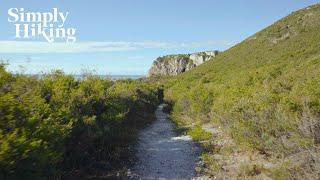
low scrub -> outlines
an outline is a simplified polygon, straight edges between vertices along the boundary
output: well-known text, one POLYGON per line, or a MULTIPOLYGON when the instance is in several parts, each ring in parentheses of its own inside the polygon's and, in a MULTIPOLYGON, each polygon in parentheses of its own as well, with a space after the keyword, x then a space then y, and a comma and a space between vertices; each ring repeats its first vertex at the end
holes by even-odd
POLYGON ((14 75, 7 72, 4 66, 0 64, 0 179, 11 179, 54 178, 72 177, 85 175, 90 176, 105 174, 123 166, 123 159, 128 159, 128 145, 134 140, 137 129, 152 119, 150 115, 158 102, 157 92, 147 85, 139 81, 123 80, 115 81, 107 80, 88 75, 82 80, 77 80, 73 77, 58 71, 39 77, 34 77, 23 75, 14 75))

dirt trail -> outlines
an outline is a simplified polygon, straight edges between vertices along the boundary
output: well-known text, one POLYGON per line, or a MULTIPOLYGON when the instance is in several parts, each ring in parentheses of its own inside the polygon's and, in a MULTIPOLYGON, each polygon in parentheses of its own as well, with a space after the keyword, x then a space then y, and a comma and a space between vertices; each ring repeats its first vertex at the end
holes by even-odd
POLYGON ((160 105, 156 111, 156 121, 148 127, 143 130, 139 135, 139 141, 137 147, 137 161, 129 172, 130 176, 130 179, 193 179, 195 176, 195 170, 196 164, 199 159, 200 149, 188 136, 178 136, 174 131, 174 124, 168 120, 168 115, 162 111, 164 105, 160 105))

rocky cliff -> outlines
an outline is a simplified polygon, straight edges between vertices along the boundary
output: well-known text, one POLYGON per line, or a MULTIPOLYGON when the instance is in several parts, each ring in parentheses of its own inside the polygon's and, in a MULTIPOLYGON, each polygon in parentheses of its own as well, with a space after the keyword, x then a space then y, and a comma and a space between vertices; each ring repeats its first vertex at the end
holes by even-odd
POLYGON ((187 71, 205 62, 214 57, 218 54, 218 51, 207 51, 203 52, 200 52, 191 54, 187 54, 169 55, 157 58, 154 62, 152 66, 149 71, 148 76, 163 75, 176 75, 183 72, 187 71))

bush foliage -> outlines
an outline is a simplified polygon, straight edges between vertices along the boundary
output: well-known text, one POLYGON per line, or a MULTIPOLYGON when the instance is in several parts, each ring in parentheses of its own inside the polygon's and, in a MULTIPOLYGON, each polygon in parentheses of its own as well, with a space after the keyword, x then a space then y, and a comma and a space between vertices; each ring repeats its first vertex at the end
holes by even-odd
POLYGON ((36 178, 61 177, 82 171, 90 174, 92 170, 100 168, 106 171, 112 169, 123 153, 120 151, 132 141, 136 132, 137 124, 144 124, 148 120, 134 118, 134 113, 138 113, 146 107, 151 111, 158 101, 157 92, 147 85, 139 81, 126 80, 112 81, 88 75, 82 80, 77 80, 73 77, 58 71, 37 78, 24 75, 14 75, 5 71, 5 65, 0 65, 0 72, 0 179, 7 178, 29 179, 36 178))

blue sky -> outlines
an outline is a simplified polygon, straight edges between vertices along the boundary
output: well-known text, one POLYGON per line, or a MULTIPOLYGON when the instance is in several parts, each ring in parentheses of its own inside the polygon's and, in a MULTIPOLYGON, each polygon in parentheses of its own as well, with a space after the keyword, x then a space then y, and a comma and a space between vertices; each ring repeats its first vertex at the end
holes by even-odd
POLYGON ((92 0, 88 1, 80 0, 57 0, 53 1, 33 0, 14 0, 8 1, 2 0, 0 7, 0 58, 9 61, 9 70, 30 73, 46 72, 52 69, 62 69, 67 73, 77 74, 84 70, 94 70, 96 74, 109 75, 141 75, 146 74, 154 59, 160 56, 168 54, 187 53, 209 50, 224 50, 241 41, 256 32, 270 25, 277 20, 296 10, 320 2, 315 0, 270 0, 266 1, 258 0, 228 0, 223 1, 213 0, 122 0, 92 0), (77 40, 74 44, 66 44, 62 42, 55 42, 51 44, 42 39, 31 39, 25 40, 15 39, 15 28, 13 23, 8 22, 8 8, 23 8, 27 11, 38 12, 45 12, 52 11, 52 8, 57 8, 61 11, 69 13, 65 27, 75 27, 77 40))

